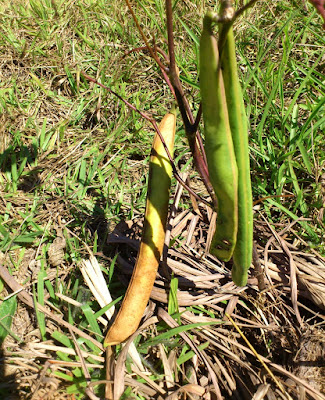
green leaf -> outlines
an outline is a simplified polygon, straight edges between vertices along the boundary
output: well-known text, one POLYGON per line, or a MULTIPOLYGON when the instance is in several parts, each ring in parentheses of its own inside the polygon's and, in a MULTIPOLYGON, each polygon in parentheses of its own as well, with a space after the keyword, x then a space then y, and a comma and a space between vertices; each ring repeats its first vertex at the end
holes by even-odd
MULTIPOLYGON (((187 361, 191 359, 195 354, 196 353, 192 350, 189 350, 180 356, 176 361, 178 366, 183 364, 187 361)), ((210 343, 208 342, 204 342, 204 343, 198 346, 198 348, 199 350, 203 350, 209 347, 210 343)))
POLYGON ((81 308, 90 326, 90 330, 94 333, 96 333, 96 336, 97 340, 101 341, 103 339, 103 335, 92 310, 89 305, 90 304, 85 304, 81 306, 81 308))
POLYGON ((0 344, 2 344, 6 336, 11 332, 10 328, 11 328, 12 319, 15 313, 17 305, 17 301, 16 296, 13 296, 3 301, 0 305, 0 344))
POLYGON ((199 41, 200 42, 199 38, 188 26, 185 22, 184 23, 180 17, 179 20, 189 36, 190 36, 193 41, 197 47, 198 49, 199 45, 199 41))
POLYGON ((175 313, 179 311, 178 308, 177 292, 178 288, 178 279, 174 277, 172 277, 170 284, 170 288, 168 302, 168 311, 169 315, 173 315, 175 313))
POLYGON ((46 339, 46 329, 45 318, 44 313, 39 310, 38 308, 38 304, 44 306, 44 282, 45 272, 41 271, 38 276, 37 286, 37 290, 34 285, 33 288, 33 294, 35 309, 36 316, 41 335, 43 341, 47 340, 46 339))
POLYGON ((43 233, 43 231, 35 231, 37 232, 32 232, 28 234, 25 234, 17 236, 14 240, 15 243, 32 243, 35 241, 36 237, 41 236, 43 233))
POLYGON ((202 322, 198 323, 194 323, 186 325, 179 326, 171 329, 147 341, 146 344, 148 346, 153 346, 157 344, 167 340, 174 336, 178 335, 180 333, 188 331, 197 328, 205 326, 214 325, 219 324, 216 322, 202 322))

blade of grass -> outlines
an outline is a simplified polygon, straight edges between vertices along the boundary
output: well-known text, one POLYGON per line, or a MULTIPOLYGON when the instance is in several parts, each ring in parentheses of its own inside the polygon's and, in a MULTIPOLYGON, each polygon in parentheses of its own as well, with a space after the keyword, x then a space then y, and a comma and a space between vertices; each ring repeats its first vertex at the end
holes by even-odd
MULTIPOLYGON (((172 277, 170 283, 170 287, 168 301, 168 312, 171 316, 172 315, 179 312, 177 296, 178 284, 178 280, 176 277, 172 277)), ((180 321, 177 322, 180 323, 180 321)))
POLYGON ((38 305, 44 306, 44 280, 45 276, 46 276, 44 271, 40 271, 38 275, 37 286, 37 292, 34 284, 33 289, 33 294, 35 311, 37 319, 38 325, 41 335, 43 341, 47 340, 46 339, 46 331, 45 318, 44 314, 40 311, 38 305))
POLYGON ((11 296, 11 297, 1 302, 0 307, 0 344, 2 344, 7 335, 10 334, 13 338, 19 342, 21 342, 21 339, 10 330, 13 317, 16 311, 17 305, 17 301, 16 296, 11 296))

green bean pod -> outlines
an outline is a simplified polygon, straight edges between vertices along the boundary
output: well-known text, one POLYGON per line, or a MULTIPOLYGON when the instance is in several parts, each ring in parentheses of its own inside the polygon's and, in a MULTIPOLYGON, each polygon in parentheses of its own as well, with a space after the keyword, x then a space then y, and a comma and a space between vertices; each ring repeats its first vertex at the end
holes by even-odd
POLYGON ((231 257, 235 247, 237 235, 238 215, 238 174, 236 161, 230 127, 223 79, 219 63, 219 55, 217 42, 212 31, 212 22, 213 14, 208 12, 204 18, 202 34, 200 40, 200 85, 205 137, 205 149, 207 160, 210 180, 218 200, 218 207, 217 211, 218 215, 215 232, 212 241, 210 251, 214 255, 221 260, 228 261, 231 257))
POLYGON ((238 170, 238 227, 237 240, 233 255, 232 280, 239 286, 244 286, 247 282, 247 274, 251 264, 252 258, 253 234, 253 211, 249 156, 248 137, 248 126, 243 97, 238 74, 234 36, 232 26, 230 28, 225 25, 220 29, 229 29, 226 38, 225 42, 221 50, 221 65, 224 82, 227 104, 229 112, 229 119, 238 170))

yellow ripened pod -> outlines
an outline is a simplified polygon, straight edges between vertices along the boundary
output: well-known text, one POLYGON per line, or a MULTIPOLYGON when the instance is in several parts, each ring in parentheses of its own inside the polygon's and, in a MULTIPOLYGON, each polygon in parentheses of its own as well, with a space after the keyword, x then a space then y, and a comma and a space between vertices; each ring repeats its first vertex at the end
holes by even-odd
POLYGON ((218 48, 217 43, 212 31, 212 24, 213 14, 208 12, 204 18, 202 35, 200 41, 200 85, 205 137, 205 150, 207 158, 210 180, 214 189, 218 202, 216 230, 211 243, 210 252, 223 261, 227 261, 231 258, 236 243, 238 219, 238 202, 238 176, 237 167, 229 122, 223 79, 219 63, 218 48))
MULTIPOLYGON (((138 327, 150 297, 151 292, 156 278, 157 271, 164 245, 166 225, 168 213, 169 198, 169 194, 172 172, 172 167, 162 143, 158 135, 156 133, 153 144, 150 160, 148 190, 146 205, 145 218, 140 248, 130 283, 120 309, 105 338, 104 346, 115 345, 124 341, 135 332, 138 327)), ((176 126, 176 112, 169 112, 162 120, 159 126, 159 129, 171 154, 173 154, 174 142, 176 126)))
POLYGON ((223 26, 222 29, 229 29, 222 49, 221 58, 221 64, 227 102, 228 110, 232 110, 229 114, 229 120, 233 141, 238 169, 238 227, 237 242, 234 250, 233 257, 232 280, 239 286, 244 286, 247 282, 247 276, 252 260, 253 232, 253 211, 249 156, 248 137, 248 126, 242 92, 239 79, 236 58, 235 41, 232 27, 223 26))

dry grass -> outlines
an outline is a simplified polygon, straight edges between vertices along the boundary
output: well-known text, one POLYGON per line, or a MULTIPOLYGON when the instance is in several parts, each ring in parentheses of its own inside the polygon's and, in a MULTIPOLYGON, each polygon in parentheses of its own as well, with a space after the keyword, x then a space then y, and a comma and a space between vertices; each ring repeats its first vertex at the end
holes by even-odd
MULTIPOLYGON (((255 269, 259 261, 265 273, 264 290, 259 289, 260 281, 255 277, 258 271, 253 272, 246 288, 238 288, 230 281, 230 272, 225 266, 205 252, 208 227, 207 221, 207 211, 200 207, 200 215, 191 209, 176 215, 171 231, 171 238, 177 240, 168 252, 168 260, 162 266, 150 298, 155 302, 148 309, 149 316, 156 312, 161 319, 173 328, 175 321, 168 316, 160 304, 168 304, 171 300, 171 275, 178 280, 177 300, 180 325, 214 323, 217 327, 202 326, 190 329, 193 350, 208 344, 206 350, 197 352, 194 382, 199 385, 211 372, 207 366, 211 366, 216 375, 219 389, 212 386, 210 396, 214 397, 220 388, 224 396, 234 396, 235 387, 240 398, 252 398, 265 384, 266 375, 272 384, 267 386, 268 396, 281 397, 282 391, 284 398, 304 396, 315 398, 322 398, 325 368, 322 361, 325 349, 323 328, 325 316, 322 312, 325 308, 324 285, 325 259, 318 254, 308 254, 297 250, 298 243, 293 246, 280 236, 284 247, 290 247, 289 254, 276 243, 279 237, 273 229, 262 223, 256 225, 267 245, 257 245, 258 257, 255 261, 255 269), (303 315, 300 324, 291 301, 292 289, 289 284, 290 268, 296 268, 299 295, 298 300, 299 313, 303 315), (263 361, 270 365, 275 376, 273 380, 259 359, 242 339, 228 318, 229 314, 260 356, 264 355, 263 361), (291 256, 295 265, 290 267, 291 256), (157 311, 152 311, 154 306, 159 307, 157 311)), ((119 225, 109 240, 119 246, 117 260, 124 277, 131 274, 139 241, 135 238, 141 229, 133 223, 119 225)), ((186 365, 174 365, 175 359, 180 359, 181 348, 175 346, 169 365, 178 379, 168 386, 170 398, 179 398, 173 392, 178 385, 187 389, 186 365)), ((169 352, 174 347, 172 342, 157 336, 156 328, 151 327, 151 331, 146 330, 143 334, 152 345, 164 344, 164 349, 157 348, 157 361, 163 357, 161 351, 169 352)), ((295 229, 293 224, 284 231, 295 229)), ((117 370, 115 378, 121 373, 117 370)))

